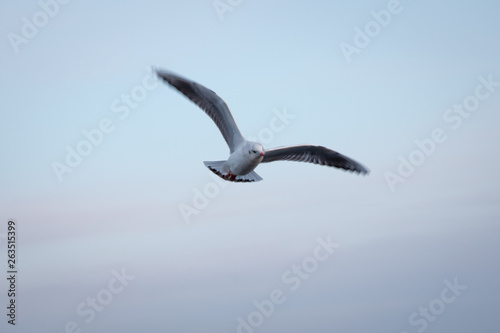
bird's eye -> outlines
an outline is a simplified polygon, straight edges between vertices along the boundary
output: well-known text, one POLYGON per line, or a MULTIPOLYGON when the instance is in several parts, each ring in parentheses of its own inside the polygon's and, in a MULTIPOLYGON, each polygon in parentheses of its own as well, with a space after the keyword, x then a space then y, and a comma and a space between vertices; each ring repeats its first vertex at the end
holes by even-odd
POLYGON ((253 153, 257 153, 255 152, 257 151, 253 150, 252 149, 253 153))
POLYGON ((251 150, 249 150, 249 154, 251 154, 251 150))

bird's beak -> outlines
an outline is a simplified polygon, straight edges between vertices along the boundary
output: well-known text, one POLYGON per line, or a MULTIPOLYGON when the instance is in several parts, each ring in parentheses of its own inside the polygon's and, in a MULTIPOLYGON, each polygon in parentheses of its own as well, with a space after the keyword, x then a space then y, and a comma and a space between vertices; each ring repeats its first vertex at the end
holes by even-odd
POLYGON ((265 156, 263 152, 261 152, 260 156, 265 156))

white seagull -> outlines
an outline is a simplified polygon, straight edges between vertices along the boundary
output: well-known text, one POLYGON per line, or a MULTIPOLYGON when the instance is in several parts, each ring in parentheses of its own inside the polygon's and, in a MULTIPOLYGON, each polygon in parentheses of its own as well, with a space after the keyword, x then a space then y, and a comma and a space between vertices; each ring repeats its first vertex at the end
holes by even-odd
POLYGON ((225 180, 235 182, 253 182, 263 180, 254 170, 260 163, 264 163, 283 160, 307 162, 339 168, 366 175, 369 171, 359 163, 337 152, 321 146, 307 145, 288 146, 265 150, 262 144, 246 140, 241 133, 226 103, 213 91, 195 82, 191 81, 165 70, 155 70, 158 76, 176 89, 201 108, 216 124, 228 145, 230 150, 230 155, 227 160, 219 161, 204 161, 205 165, 213 172, 225 180))

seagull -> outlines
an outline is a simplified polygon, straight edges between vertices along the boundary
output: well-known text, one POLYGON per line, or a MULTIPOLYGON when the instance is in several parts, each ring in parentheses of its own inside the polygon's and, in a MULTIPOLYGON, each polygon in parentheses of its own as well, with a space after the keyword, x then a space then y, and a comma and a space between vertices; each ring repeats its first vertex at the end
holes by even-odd
POLYGON ((229 147, 230 152, 229 159, 220 161, 204 161, 205 166, 224 180, 234 182, 255 182, 263 179, 253 170, 261 163, 265 163, 284 160, 305 162, 339 168, 355 173, 366 174, 370 172, 363 165, 337 152, 321 146, 309 145, 300 145, 281 147, 265 150, 261 143, 246 140, 241 133, 226 103, 213 91, 202 85, 165 70, 156 69, 156 74, 164 81, 176 89, 199 107, 214 121, 229 147))

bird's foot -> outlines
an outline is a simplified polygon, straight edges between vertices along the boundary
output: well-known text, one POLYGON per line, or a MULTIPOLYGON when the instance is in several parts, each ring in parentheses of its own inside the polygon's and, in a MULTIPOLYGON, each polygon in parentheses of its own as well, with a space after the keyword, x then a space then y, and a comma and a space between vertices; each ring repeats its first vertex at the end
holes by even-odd
POLYGON ((225 179, 231 181, 235 181, 237 176, 238 175, 235 175, 230 172, 228 172, 228 174, 223 177, 225 179))

